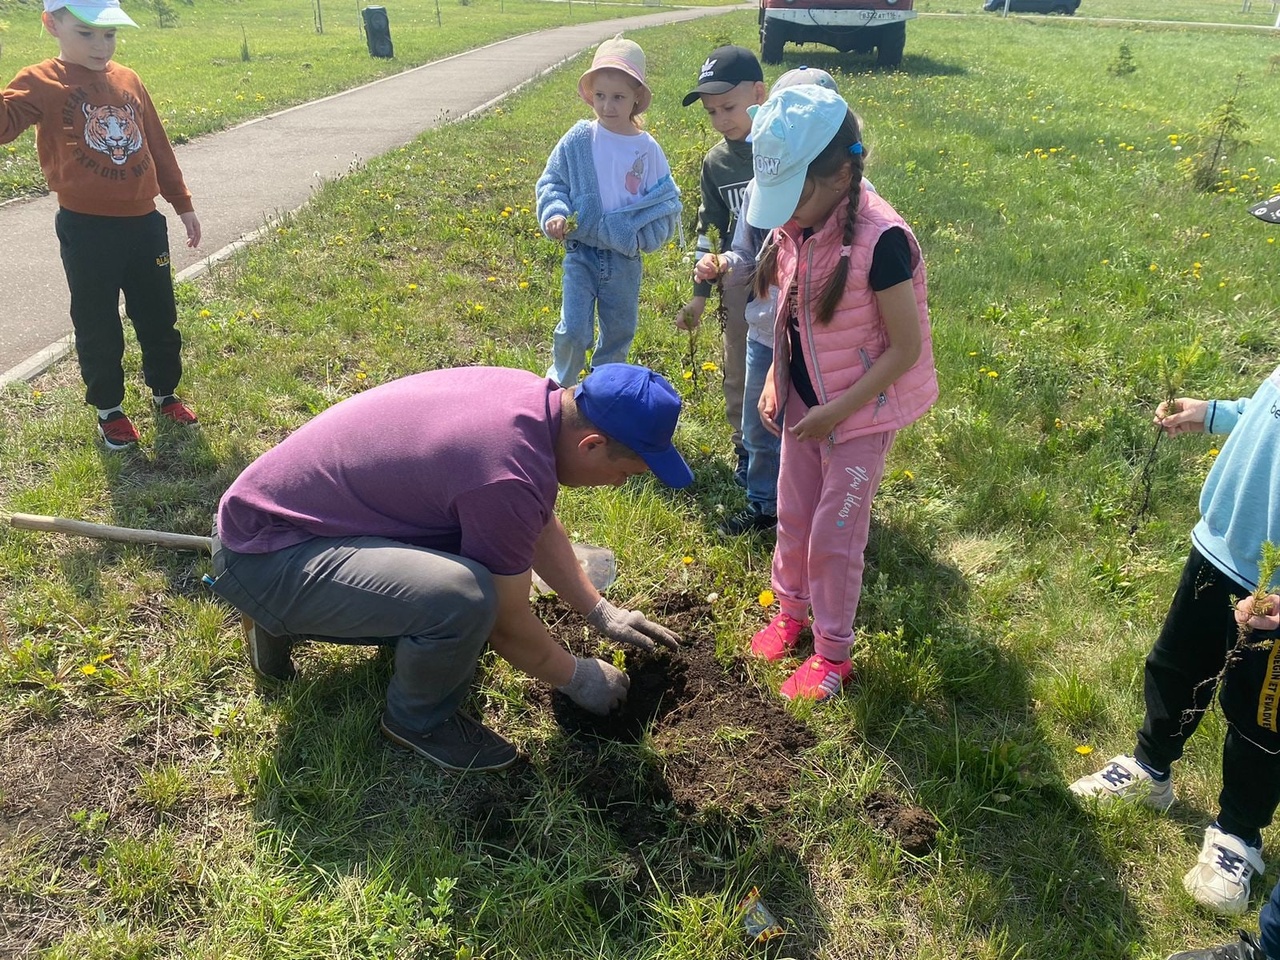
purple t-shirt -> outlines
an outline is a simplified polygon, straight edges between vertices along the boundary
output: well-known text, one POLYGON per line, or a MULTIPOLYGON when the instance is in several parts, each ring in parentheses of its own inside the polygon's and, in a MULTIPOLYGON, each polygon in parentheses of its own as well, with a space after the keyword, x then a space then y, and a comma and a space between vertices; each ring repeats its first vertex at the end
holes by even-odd
POLYGON ((551 518, 558 490, 554 447, 561 425, 560 390, 553 381, 523 370, 475 367, 433 371, 396 380, 345 400, 321 413, 251 464, 233 483, 218 504, 218 535, 225 547, 240 553, 267 553, 317 537, 379 536, 448 552, 477 561, 496 575, 515 575, 531 569, 535 542, 551 518))

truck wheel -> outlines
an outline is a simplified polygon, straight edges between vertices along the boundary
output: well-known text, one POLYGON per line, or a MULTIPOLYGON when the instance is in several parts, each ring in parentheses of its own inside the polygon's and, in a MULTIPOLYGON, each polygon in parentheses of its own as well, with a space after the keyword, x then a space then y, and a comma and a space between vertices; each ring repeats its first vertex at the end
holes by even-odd
POLYGON ((906 33, 906 25, 904 21, 879 27, 879 41, 877 45, 877 65, 884 67, 896 67, 900 65, 905 47, 906 33))
POLYGON ((783 52, 786 40, 786 27, 784 21, 766 17, 761 25, 760 35, 761 47, 761 59, 766 64, 781 64, 783 57, 783 52))

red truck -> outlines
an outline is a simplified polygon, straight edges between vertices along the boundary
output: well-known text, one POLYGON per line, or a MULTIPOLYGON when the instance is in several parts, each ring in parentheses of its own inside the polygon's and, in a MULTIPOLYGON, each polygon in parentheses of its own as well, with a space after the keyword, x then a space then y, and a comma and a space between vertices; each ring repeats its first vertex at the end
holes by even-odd
POLYGON ((769 64, 781 63, 785 43, 818 43, 833 47, 842 52, 868 53, 874 48, 877 54, 877 65, 895 67, 900 64, 905 44, 906 21, 917 16, 913 8, 914 0, 759 0, 759 23, 762 62, 769 64))

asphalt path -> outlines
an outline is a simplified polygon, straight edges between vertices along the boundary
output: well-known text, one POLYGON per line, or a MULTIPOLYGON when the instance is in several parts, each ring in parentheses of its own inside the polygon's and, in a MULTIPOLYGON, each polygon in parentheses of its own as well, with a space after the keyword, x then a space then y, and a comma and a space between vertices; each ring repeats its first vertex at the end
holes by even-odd
MULTIPOLYGON (((675 10, 550 29, 501 41, 400 73, 336 95, 280 111, 176 147, 177 158, 193 196, 204 234, 200 250, 189 250, 181 223, 162 200, 157 201, 169 220, 172 262, 180 280, 193 277, 255 238, 281 216, 302 207, 325 181, 340 176, 359 164, 413 140, 422 132, 483 110, 585 50, 618 33, 725 13, 742 7, 713 7, 675 10)), ((0 287, 5 305, 0 336, 0 386, 37 375, 71 349, 69 298, 53 226, 57 203, 51 196, 0 204, 0 287)))

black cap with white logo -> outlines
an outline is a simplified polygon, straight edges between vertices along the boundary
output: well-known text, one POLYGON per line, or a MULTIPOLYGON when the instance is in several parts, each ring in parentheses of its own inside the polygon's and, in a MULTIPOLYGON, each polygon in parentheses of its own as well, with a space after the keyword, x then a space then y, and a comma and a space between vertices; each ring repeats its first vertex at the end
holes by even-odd
POLYGON ((713 51, 700 68, 697 85, 683 100, 683 105, 687 107, 696 101, 704 94, 725 94, 742 82, 763 82, 763 73, 761 65, 753 52, 741 46, 728 45, 720 47, 713 51))

